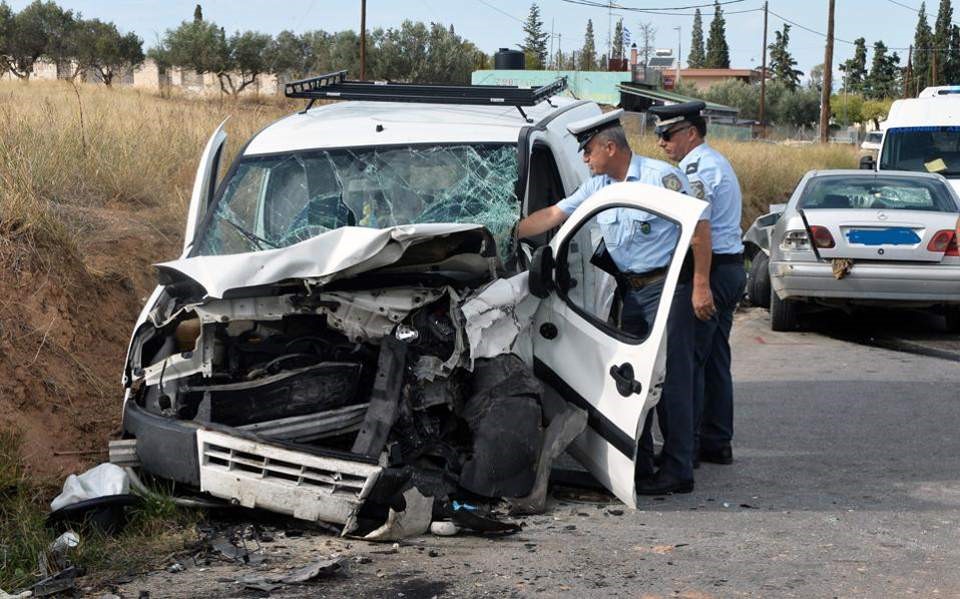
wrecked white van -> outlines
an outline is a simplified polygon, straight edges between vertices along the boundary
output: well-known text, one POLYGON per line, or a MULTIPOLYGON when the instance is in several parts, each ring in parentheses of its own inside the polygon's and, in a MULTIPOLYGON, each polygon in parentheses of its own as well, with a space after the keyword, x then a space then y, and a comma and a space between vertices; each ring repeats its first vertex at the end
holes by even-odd
POLYGON ((634 505, 634 458, 643 417, 657 400, 662 373, 661 344, 672 290, 703 203, 636 182, 610 186, 586 202, 556 233, 539 239, 539 249, 514 243, 511 231, 519 218, 572 192, 588 175, 565 124, 599 113, 597 104, 556 96, 564 82, 538 88, 421 86, 348 81, 342 72, 287 85, 288 96, 310 98, 308 109, 272 124, 249 141, 221 181, 216 178, 225 134, 218 128, 204 150, 193 191, 181 258, 157 266, 160 283, 137 320, 124 373, 123 433, 144 470, 224 500, 342 526, 344 533, 396 536, 417 533, 464 502, 474 506, 507 498, 519 510, 541 509, 552 459, 572 441, 569 450, 625 503, 634 505), (656 322, 644 339, 618 330, 614 280, 589 260, 601 239, 597 221, 618 208, 639 208, 669 218, 682 229, 656 322), (314 98, 351 100, 312 108, 314 98))

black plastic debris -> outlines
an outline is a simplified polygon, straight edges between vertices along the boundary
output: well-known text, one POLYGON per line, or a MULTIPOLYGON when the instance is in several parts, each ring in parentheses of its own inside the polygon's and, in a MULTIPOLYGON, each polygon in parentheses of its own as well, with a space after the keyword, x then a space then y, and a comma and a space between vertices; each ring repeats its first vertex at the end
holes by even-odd
POLYGON ((461 415, 468 425, 473 436, 472 456, 464 463, 459 484, 468 491, 487 497, 520 497, 530 494, 535 481, 538 459, 543 442, 542 413, 540 402, 540 386, 524 363, 516 355, 503 355, 491 359, 477 360, 472 381, 472 394, 468 399, 461 415))
POLYGON ((130 494, 119 494, 93 498, 80 501, 51 512, 47 517, 46 522, 47 526, 55 530, 81 529, 86 527, 105 535, 112 535, 121 532, 128 520, 128 508, 140 505, 142 501, 138 496, 130 494))
POLYGON ((75 589, 77 577, 82 576, 85 572, 83 568, 71 566, 51 576, 45 578, 34 584, 31 588, 34 597, 44 597, 55 596, 75 589))

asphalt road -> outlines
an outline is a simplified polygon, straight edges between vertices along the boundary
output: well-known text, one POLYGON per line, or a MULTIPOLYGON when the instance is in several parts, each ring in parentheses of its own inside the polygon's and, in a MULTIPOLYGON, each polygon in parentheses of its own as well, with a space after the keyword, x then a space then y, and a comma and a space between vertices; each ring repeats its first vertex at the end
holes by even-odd
MULTIPOLYGON (((315 534, 286 539, 282 532, 264 548, 269 561, 262 566, 188 565, 183 573, 158 572, 121 586, 124 597, 145 589, 154 597, 216 597, 261 596, 230 581, 259 570, 282 570, 335 552, 370 563, 349 562, 346 572, 305 587, 290 587, 271 593, 273 597, 367 596, 372 597, 718 597, 960 597, 960 369, 956 361, 844 341, 825 334, 842 337, 850 319, 817 322, 819 332, 772 333, 763 310, 753 309, 739 313, 733 335, 737 407, 734 465, 705 465, 698 470, 694 494, 644 500, 636 512, 616 504, 552 500, 549 514, 526 519, 523 533, 502 539, 425 537, 401 544, 393 554, 388 547, 315 534)), ((952 342, 934 327, 927 334, 936 341, 952 342)))

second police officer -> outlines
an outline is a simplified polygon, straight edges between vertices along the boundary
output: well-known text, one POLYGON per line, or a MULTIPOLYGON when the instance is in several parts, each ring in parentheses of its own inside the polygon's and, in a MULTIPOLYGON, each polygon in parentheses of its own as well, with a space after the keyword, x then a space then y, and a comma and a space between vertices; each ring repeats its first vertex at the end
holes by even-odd
POLYGON ((729 465, 733 460, 731 444, 733 433, 733 392, 729 338, 736 306, 743 293, 746 277, 743 262, 740 224, 742 199, 739 182, 728 160, 705 141, 706 124, 701 112, 706 105, 698 101, 649 109, 659 118, 656 129, 660 146, 670 159, 677 162, 688 178, 695 196, 710 203, 712 251, 710 284, 716 308, 715 315, 696 324, 696 351, 697 365, 695 391, 696 406, 695 431, 699 436, 698 459, 702 461, 729 465))

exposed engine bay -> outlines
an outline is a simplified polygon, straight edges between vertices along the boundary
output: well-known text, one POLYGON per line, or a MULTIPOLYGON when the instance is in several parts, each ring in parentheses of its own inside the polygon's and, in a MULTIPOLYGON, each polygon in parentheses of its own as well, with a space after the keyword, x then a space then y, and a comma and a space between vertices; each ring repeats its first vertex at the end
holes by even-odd
POLYGON ((308 280, 292 280, 241 290, 226 297, 198 299, 196 289, 168 285, 133 338, 127 372, 128 386, 124 422, 125 435, 137 438, 137 451, 147 471, 247 507, 261 507, 303 518, 342 524, 343 532, 385 539, 422 533, 433 519, 451 515, 454 505, 491 503, 503 498, 524 501, 546 477, 545 426, 540 385, 523 359, 524 330, 532 313, 524 287, 485 275, 462 283, 450 279, 444 284, 396 284, 370 290, 367 282, 322 286, 308 280), (478 326, 487 332, 481 344, 478 326))

